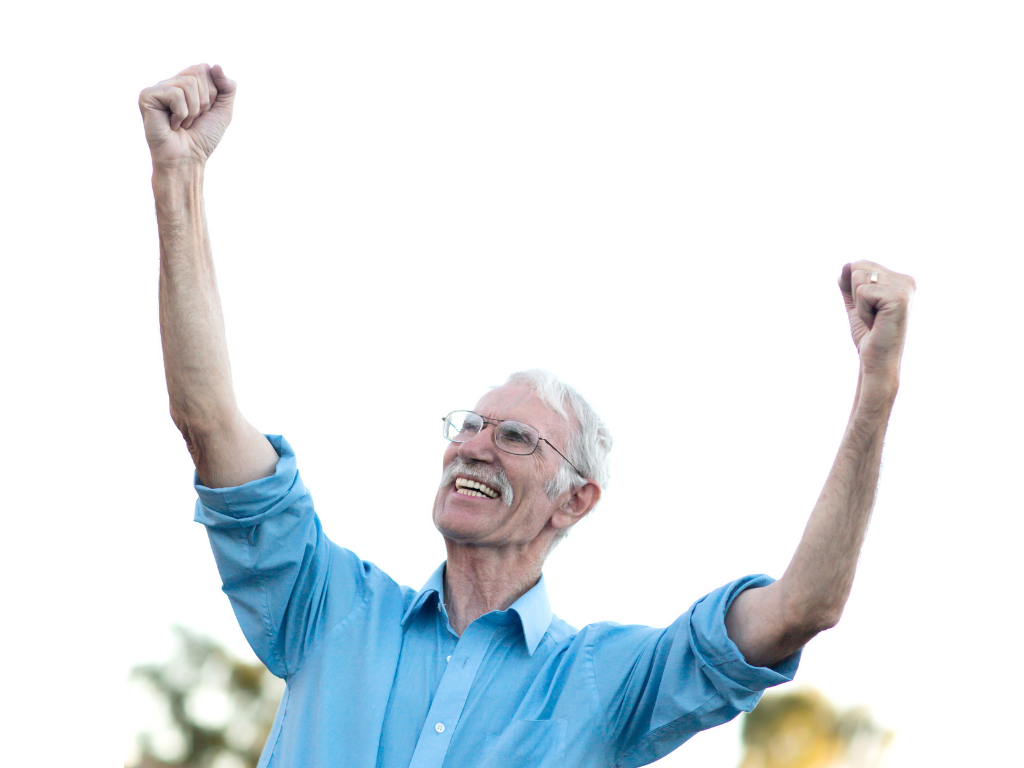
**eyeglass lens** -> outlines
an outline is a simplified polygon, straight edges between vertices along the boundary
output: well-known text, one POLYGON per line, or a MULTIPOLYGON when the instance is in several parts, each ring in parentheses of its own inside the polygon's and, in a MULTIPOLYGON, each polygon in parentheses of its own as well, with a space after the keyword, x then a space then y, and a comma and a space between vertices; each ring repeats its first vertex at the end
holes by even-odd
MULTIPOLYGON (((515 421, 502 421, 495 428, 495 442, 498 448, 508 453, 518 455, 527 455, 533 453, 536 449, 540 434, 527 424, 515 421)), ((471 439, 481 431, 485 423, 481 415, 468 411, 459 411, 449 414, 445 421, 445 437, 452 442, 461 443, 471 439)))

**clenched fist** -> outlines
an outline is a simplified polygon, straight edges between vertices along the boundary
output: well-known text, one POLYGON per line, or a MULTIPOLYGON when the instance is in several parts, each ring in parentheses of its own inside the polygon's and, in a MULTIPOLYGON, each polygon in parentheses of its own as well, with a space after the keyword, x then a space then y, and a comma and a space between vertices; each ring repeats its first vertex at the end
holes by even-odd
POLYGON ((216 147, 230 122, 236 87, 236 83, 225 76, 221 67, 198 64, 184 70, 175 76, 143 90, 139 97, 139 105, 155 169, 204 164, 216 147))
POLYGON ((878 264, 868 261, 859 261, 843 267, 839 283, 849 318, 853 340, 860 356, 862 373, 867 376, 879 376, 898 384, 900 365, 905 339, 910 306, 916 287, 913 277, 889 270, 878 264))

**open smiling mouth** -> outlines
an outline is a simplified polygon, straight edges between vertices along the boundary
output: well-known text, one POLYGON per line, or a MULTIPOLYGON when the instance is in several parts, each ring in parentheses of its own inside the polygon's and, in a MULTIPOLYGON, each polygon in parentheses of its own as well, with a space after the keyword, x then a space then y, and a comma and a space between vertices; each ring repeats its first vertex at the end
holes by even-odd
POLYGON ((462 495, 495 499, 501 495, 498 491, 480 482, 459 477, 455 481, 455 493, 462 495))

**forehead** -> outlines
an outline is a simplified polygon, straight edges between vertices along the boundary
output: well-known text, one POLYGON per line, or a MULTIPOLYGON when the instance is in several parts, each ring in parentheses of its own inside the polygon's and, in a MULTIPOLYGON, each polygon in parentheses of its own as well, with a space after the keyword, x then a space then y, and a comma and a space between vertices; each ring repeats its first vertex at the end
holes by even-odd
POLYGON ((478 413, 493 419, 522 421, 534 427, 545 437, 563 437, 567 429, 564 419, 544 403, 526 384, 509 384, 493 389, 480 398, 474 409, 478 413))

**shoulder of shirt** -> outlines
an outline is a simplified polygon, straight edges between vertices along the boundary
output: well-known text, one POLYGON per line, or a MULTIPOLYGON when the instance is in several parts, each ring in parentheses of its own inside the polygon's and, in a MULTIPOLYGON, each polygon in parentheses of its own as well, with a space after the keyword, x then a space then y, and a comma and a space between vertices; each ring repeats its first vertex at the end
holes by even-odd
POLYGON ((354 568, 356 573, 361 573, 363 582, 370 591, 363 599, 372 599, 373 594, 392 600, 396 595, 400 595, 403 603, 403 610, 415 596, 416 591, 409 587, 400 585, 385 571, 373 562, 360 558, 357 554, 335 542, 331 542, 331 546, 336 552, 335 557, 339 556, 348 561, 350 568, 354 568))
POLYGON ((546 637, 550 638, 556 645, 562 644, 566 642, 571 642, 574 637, 578 634, 578 630, 557 616, 553 614, 549 625, 545 633, 546 637))
POLYGON ((574 646, 592 646, 598 643, 621 641, 634 642, 647 639, 653 642, 667 630, 663 628, 655 628, 639 625, 623 625, 608 621, 588 624, 581 629, 577 629, 558 617, 554 615, 545 634, 545 642, 549 642, 556 648, 567 649, 574 646))

